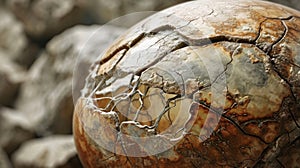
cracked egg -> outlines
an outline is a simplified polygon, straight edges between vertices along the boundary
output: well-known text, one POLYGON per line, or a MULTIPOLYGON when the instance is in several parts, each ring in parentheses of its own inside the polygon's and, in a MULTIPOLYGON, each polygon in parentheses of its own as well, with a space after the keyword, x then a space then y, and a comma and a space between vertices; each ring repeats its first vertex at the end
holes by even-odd
POLYGON ((254 0, 215 0, 211 1, 199 0, 177 5, 152 15, 131 28, 103 53, 100 60, 95 60, 75 109, 73 123, 75 142, 80 159, 85 167, 294 167, 300 166, 300 54, 300 12, 274 3, 254 0))

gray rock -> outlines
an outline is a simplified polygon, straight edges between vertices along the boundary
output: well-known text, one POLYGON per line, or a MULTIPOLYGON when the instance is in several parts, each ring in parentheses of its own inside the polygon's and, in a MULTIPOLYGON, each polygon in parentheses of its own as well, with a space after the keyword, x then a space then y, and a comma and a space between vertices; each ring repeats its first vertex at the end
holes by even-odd
POLYGON ((1 147, 4 149, 9 153, 13 152, 21 143, 25 141, 34 137, 34 135, 30 130, 29 132, 28 126, 30 125, 29 122, 25 116, 21 113, 12 109, 5 108, 1 108, 0 111, 0 149, 1 147))
POLYGON ((27 67, 28 66, 32 63, 35 58, 36 54, 38 51, 38 47, 35 45, 29 42, 26 36, 22 25, 21 22, 17 21, 15 17, 8 10, 0 6, 0 52, 4 55, 11 60, 20 64, 27 67))
MULTIPOLYGON (((90 8, 97 21, 104 23, 121 16, 135 12, 155 11, 159 11, 165 8, 181 3, 191 0, 171 0, 167 1, 157 0, 138 0, 140 1, 134 0, 112 0, 108 1, 104 0, 90 0, 90 8)), ((300 5, 299 0, 267 0, 270 1, 275 2, 300 10, 300 5)))
POLYGON ((49 38, 65 29, 83 21, 84 19, 85 6, 87 1, 83 0, 63 0, 65 1, 57 0, 37 0, 33 1, 29 0, 7 0, 8 7, 10 8, 17 17, 19 19, 23 22, 26 31, 30 36, 40 40, 50 39, 49 38))
POLYGON ((4 54, 0 52, 0 94, 1 92, 0 101, 0 106, 2 105, 9 106, 13 106, 15 98, 16 98, 18 90, 20 85, 26 78, 26 74, 25 70, 4 56, 4 54))
POLYGON ((83 84, 75 81, 83 81, 88 72, 90 65, 112 40, 116 38, 120 33, 121 29, 114 27, 88 26, 77 26, 53 38, 47 45, 46 50, 33 65, 29 71, 29 74, 26 81, 22 87, 16 105, 19 111, 23 112, 30 122, 30 129, 42 135, 49 133, 71 133, 72 123, 73 106, 72 91, 73 73, 74 67, 76 70, 74 80, 74 93, 75 97, 78 97, 83 84), (77 60, 78 62, 77 68, 75 68, 76 62, 77 60))
POLYGON ((23 31, 23 27, 21 23, 17 21, 14 17, 10 12, 3 8, 1 8, 0 11, 0 40, 1 38, 0 45, 0 50, 2 53, 6 53, 14 61, 25 48, 27 44, 27 40, 25 36, 23 31))
POLYGON ((148 11, 158 11, 173 5, 183 2, 187 1, 189 0, 171 0, 167 1, 157 0, 138 0, 140 1, 132 0, 113 0, 109 1, 103 0, 89 0, 91 1, 90 8, 92 12, 96 17, 96 19, 100 22, 107 22, 115 18, 129 14, 134 12, 145 12, 145 16, 143 13, 139 13, 138 15, 144 15, 140 17, 143 18, 151 13, 147 12, 148 11))
POLYGON ((11 164, 6 153, 0 148, 0 167, 3 168, 11 168, 11 164))
POLYGON ((267 0, 269 1, 285 5, 295 9, 300 10, 300 5, 299 0, 267 0))
POLYGON ((46 138, 32 140, 25 142, 12 156, 13 163, 15 167, 19 168, 30 167, 49 167, 47 168, 56 167, 82 167, 77 157, 76 150, 73 139, 72 135, 55 135, 57 136, 44 137, 46 138), (74 161, 74 159, 77 160, 78 161, 74 161))

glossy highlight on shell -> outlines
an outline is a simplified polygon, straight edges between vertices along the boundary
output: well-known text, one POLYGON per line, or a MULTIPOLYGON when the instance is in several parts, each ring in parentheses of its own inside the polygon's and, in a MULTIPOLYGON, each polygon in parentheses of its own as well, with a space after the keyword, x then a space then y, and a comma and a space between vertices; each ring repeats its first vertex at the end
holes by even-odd
POLYGON ((82 95, 77 103, 73 120, 73 128, 77 149, 82 163, 87 167, 270 167, 299 166, 300 134, 300 12, 277 4, 254 0, 215 0, 211 1, 199 0, 181 4, 157 13, 134 26, 116 41, 93 66, 82 95))

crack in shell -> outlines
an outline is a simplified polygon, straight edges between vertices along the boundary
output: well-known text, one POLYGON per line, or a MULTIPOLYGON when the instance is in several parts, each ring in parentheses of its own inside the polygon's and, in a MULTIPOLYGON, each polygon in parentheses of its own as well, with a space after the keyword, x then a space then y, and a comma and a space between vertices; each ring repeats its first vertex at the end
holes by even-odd
MULTIPOLYGON (((104 64, 114 57, 120 52, 123 51, 120 57, 114 66, 110 71, 114 71, 116 66, 120 63, 132 48, 136 47, 143 40, 148 37, 156 35, 165 32, 170 31, 171 33, 166 35, 165 38, 175 34, 182 40, 178 43, 172 45, 170 51, 165 53, 160 57, 154 60, 149 64, 138 71, 132 73, 132 77, 129 83, 129 89, 124 91, 125 93, 124 99, 129 99, 129 103, 135 100, 139 103, 135 116, 133 120, 139 128, 142 128, 150 130, 158 126, 161 119, 164 116, 168 113, 169 121, 171 125, 173 124, 172 117, 170 117, 169 109, 171 101, 176 101, 182 98, 194 99, 191 95, 195 95, 197 91, 200 91, 211 86, 211 84, 204 87, 199 87, 189 95, 176 93, 174 97, 170 98, 166 101, 164 109, 160 113, 159 117, 149 126, 138 123, 137 121, 145 101, 145 96, 149 91, 143 92, 139 90, 140 75, 148 69, 156 65, 169 54, 174 53, 185 48, 195 46, 207 46, 217 44, 224 42, 231 42, 239 45, 246 44, 263 52, 268 60, 269 61, 263 62, 264 67, 270 66, 271 73, 275 72, 275 75, 284 81, 283 83, 287 84, 293 97, 295 103, 297 103, 297 94, 292 90, 293 84, 282 74, 281 70, 276 67, 277 63, 272 59, 276 57, 272 52, 273 48, 284 40, 288 33, 288 26, 285 22, 293 18, 299 18, 295 16, 271 18, 266 17, 259 25, 255 38, 245 38, 228 35, 218 35, 206 38, 193 39, 186 36, 179 31, 178 30, 192 23, 193 20, 189 20, 187 24, 177 28, 171 25, 164 25, 147 32, 142 32, 132 40, 123 45, 117 46, 115 48, 112 52, 108 51, 106 57, 95 64, 104 64), (279 20, 281 24, 284 28, 284 32, 266 48, 259 46, 259 40, 262 36, 263 30, 262 26, 269 20, 279 20), (137 75, 138 79, 133 78, 137 75)), ((211 104, 199 101, 197 104, 205 109, 212 109, 212 112, 226 120, 245 135, 256 139, 268 146, 262 153, 257 160, 263 160, 272 149, 283 135, 280 135, 277 139, 270 143, 258 135, 247 132, 240 123, 237 122, 229 116, 227 116, 227 111, 220 113, 217 108, 211 107, 211 104)), ((94 74, 95 76, 90 75, 89 80, 94 80, 94 85, 91 90, 91 98, 93 99, 92 95, 103 88, 112 85, 118 79, 111 79, 112 75, 108 74, 100 75, 98 76, 94 74), (110 83, 105 84, 105 80, 110 81, 110 83), (103 78, 100 82, 97 78, 103 78), (101 88, 99 85, 105 85, 101 88)), ((212 82, 213 83, 224 74, 226 74, 233 61, 233 56, 237 48, 235 48, 230 57, 231 59, 226 63, 225 68, 212 82)), ((126 123, 126 118, 116 117, 118 125, 116 127, 118 134, 122 133, 122 128, 126 123)), ((244 105, 235 99, 228 110, 244 105)), ((127 154, 126 147, 123 143, 122 137, 118 137, 116 143, 120 142, 123 152, 127 154)), ((112 101, 107 104, 113 103, 113 105, 107 105, 105 110, 114 111, 117 103, 112 101)), ((182 90, 185 94, 187 89, 185 87, 183 75, 179 74, 178 75, 183 84, 182 90)), ((126 162, 124 162, 132 166, 136 165, 131 160, 131 158, 126 155, 126 162)), ((297 122, 297 118, 290 112, 292 117, 299 131, 299 126, 297 122)), ((215 145, 218 152, 224 152, 222 147, 215 145)), ((164 94, 168 94, 168 89, 161 88, 164 94)), ((94 104, 97 109, 97 101, 91 101, 91 104, 94 104)), ((295 63, 289 61, 289 65, 299 66, 295 63)), ((264 163, 258 162, 254 166, 262 165, 264 163)), ((162 81, 166 80, 159 73, 158 76, 160 75, 162 81)), ((247 121, 250 122, 254 121, 258 123, 258 119, 247 121)), ((209 14, 210 16, 216 11, 212 10, 209 14)), ((183 129, 182 135, 188 134, 183 129)), ((196 163, 191 162, 193 166, 197 167, 196 163)), ((218 162, 215 164, 220 166, 223 164, 218 162)), ((153 45, 157 45, 159 41, 165 39, 163 38, 153 45)), ((252 64, 256 64, 256 60, 253 60, 252 64)), ((203 157, 204 161, 206 158, 210 163, 210 159, 203 157)), ((193 115, 190 111, 189 118, 193 115)), ((157 157, 154 157, 157 162, 159 162, 157 157)), ((174 87, 171 83, 168 87, 174 87)), ((185 125, 182 129, 189 123, 186 121, 185 125)), ((225 165, 231 165, 228 161, 225 165)), ((224 156, 224 160, 229 159, 224 156)), ((279 164, 281 164, 279 160, 276 158, 279 164)), ((262 119, 264 122, 268 122, 266 120, 262 119)), ((117 77, 125 77, 121 75, 117 77)), ((116 99, 112 95, 112 99, 116 99)), ((272 155, 271 159, 275 157, 272 155)), ((253 158, 252 162, 256 160, 253 158)), ((164 97, 161 93, 160 96, 164 97)), ((96 94, 94 95, 102 97, 96 94)), ((193 143, 189 143, 193 146, 193 143)), ((233 163, 232 166, 236 166, 233 163)))

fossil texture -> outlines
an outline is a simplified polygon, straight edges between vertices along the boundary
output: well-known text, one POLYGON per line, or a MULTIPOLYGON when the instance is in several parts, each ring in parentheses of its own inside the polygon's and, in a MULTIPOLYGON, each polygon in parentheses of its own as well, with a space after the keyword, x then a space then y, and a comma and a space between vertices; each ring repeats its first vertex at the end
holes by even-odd
POLYGON ((74 116, 74 135, 79 155, 84 165, 88 167, 220 167, 266 167, 299 166, 300 102, 300 13, 289 8, 268 2, 252 0, 226 1, 218 0, 210 1, 200 0, 182 4, 169 8, 150 17, 136 25, 114 43, 93 66, 82 96, 77 103, 74 116))

